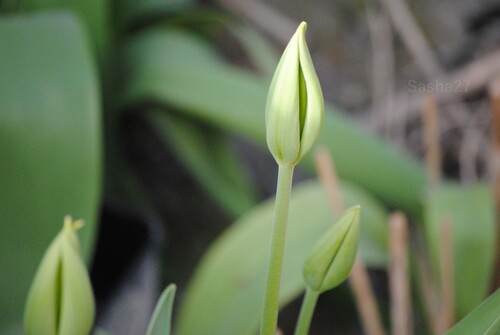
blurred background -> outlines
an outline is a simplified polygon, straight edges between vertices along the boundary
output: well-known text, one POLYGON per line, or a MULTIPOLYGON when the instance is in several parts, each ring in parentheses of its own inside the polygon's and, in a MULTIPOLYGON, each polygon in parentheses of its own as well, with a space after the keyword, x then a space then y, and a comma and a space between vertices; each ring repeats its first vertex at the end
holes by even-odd
MULTIPOLYGON (((498 286, 499 275, 494 282, 497 251, 495 210, 497 201, 500 115, 500 2, 492 0, 469 1, 461 0, 270 1, 120 0, 0 0, 0 334, 20 334, 25 298, 38 263, 67 213, 87 223, 80 236, 97 300, 96 328, 115 334, 143 334, 157 298, 168 282, 179 285, 175 313, 188 315, 189 306, 181 312, 184 299, 197 295, 189 291, 193 274, 214 241, 245 214, 259 210, 259 204, 274 195, 278 168, 265 146, 264 108, 267 90, 282 51, 301 20, 308 23, 307 40, 327 105, 327 117, 318 143, 332 155, 339 178, 361 190, 352 198, 372 198, 382 218, 374 230, 366 232, 367 245, 373 242, 382 256, 376 260, 366 259, 372 286, 379 302, 383 323, 390 327, 388 275, 388 218, 393 210, 402 210, 410 221, 410 245, 416 254, 427 246, 427 265, 439 269, 439 225, 446 216, 454 223, 453 243, 455 299, 453 325, 498 286), (458 279, 463 272, 475 274, 458 279)), ((321 297, 310 334, 365 334, 347 284, 321 297)), ((412 318, 416 334, 435 334, 422 299, 416 297, 412 318)), ((292 332, 300 304, 300 291, 297 287, 279 322, 286 335, 292 332)), ((312 154, 297 168, 295 184, 314 182, 316 176, 312 154)), ((253 243, 267 246, 266 235, 253 243)), ((418 288, 412 288, 412 296, 419 296, 418 288)), ((178 333, 190 334, 180 325, 178 333)))

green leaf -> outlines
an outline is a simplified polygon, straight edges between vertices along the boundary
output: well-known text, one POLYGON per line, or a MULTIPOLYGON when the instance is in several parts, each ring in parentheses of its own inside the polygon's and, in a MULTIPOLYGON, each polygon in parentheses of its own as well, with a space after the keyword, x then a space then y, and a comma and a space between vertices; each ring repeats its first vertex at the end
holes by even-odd
MULTIPOLYGON (((125 72, 130 74, 124 101, 125 106, 146 103, 163 106, 168 106, 206 123, 229 132, 235 132, 251 139, 265 147, 264 111, 269 82, 258 76, 226 64, 219 60, 215 52, 208 47, 201 48, 202 54, 181 52, 185 50, 199 50, 202 45, 199 39, 186 32, 169 29, 156 29, 136 35, 125 48, 124 54, 127 67, 125 72)), ((327 107, 323 128, 318 141, 329 149, 335 158, 339 175, 344 178, 354 181, 396 207, 413 211, 417 211, 424 189, 424 173, 420 165, 412 159, 393 150, 376 138, 360 131, 352 123, 333 111, 331 107, 327 107)), ((313 167, 311 159, 307 159, 303 165, 312 171, 313 167)))
POLYGON ((0 183, 0 258, 2 297, 0 301, 0 334, 4 329, 21 322, 24 302, 34 274, 47 246, 59 230, 61 221, 68 214, 78 219, 84 219, 86 226, 81 232, 82 251, 86 259, 90 259, 96 226, 101 180, 101 137, 99 85, 93 59, 82 28, 72 14, 64 12, 54 13, 47 12, 33 15, 1 17, 0 22, 0 149, 1 154, 0 183))
POLYGON ((146 114, 162 139, 167 142, 191 173, 204 188, 227 209, 236 216, 246 211, 256 204, 255 192, 248 179, 243 168, 232 152, 226 137, 220 131, 185 120, 175 115, 159 110, 155 110, 146 114))
POLYGON ((483 185, 478 185, 467 187, 452 184, 448 184, 431 190, 426 198, 424 227, 436 277, 438 277, 439 261, 440 227, 444 220, 450 219, 453 227, 453 243, 456 313, 459 318, 463 317, 481 302, 486 297, 491 280, 494 265, 496 228, 494 205, 489 186, 483 185))
MULTIPOLYGON (((131 105, 135 111, 142 111, 156 128, 161 138, 168 142, 179 158, 203 187, 231 213, 240 214, 255 204, 255 193, 245 176, 245 172, 239 164, 230 150, 221 131, 175 114, 167 105, 152 108, 149 104, 135 103, 131 105)), ((216 55, 205 40, 179 31, 170 34, 170 42, 161 53, 148 51, 157 47, 156 39, 163 39, 165 29, 156 29, 149 39, 142 39, 132 48, 128 48, 128 56, 133 60, 139 60, 129 62, 127 70, 133 73, 129 80, 134 80, 134 71, 138 68, 143 69, 151 64, 156 64, 162 60, 155 58, 158 56, 167 57, 168 61, 182 63, 187 61, 210 65, 217 60, 216 55)))
POLYGON ((115 3, 117 20, 122 29, 129 29, 134 26, 141 25, 150 24, 163 17, 168 17, 180 11, 187 10, 192 10, 197 1, 193 0, 171 0, 167 1, 161 0, 144 0, 140 1, 132 0, 122 0, 115 3))
POLYGON ((171 321, 174 299, 175 297, 176 287, 174 284, 170 284, 163 292, 160 297, 158 301, 150 321, 146 335, 170 335, 171 331, 171 321))
POLYGON ((237 22, 228 25, 228 29, 237 39, 253 64, 260 73, 270 79, 273 75, 280 58, 280 55, 273 44, 251 26, 237 22))
MULTIPOLYGON (((187 335, 252 334, 257 329, 263 304, 263 296, 266 273, 266 269, 274 210, 274 199, 270 199, 245 215, 230 227, 210 248, 201 261, 186 293, 178 321, 178 334, 187 335)), ((291 199, 280 299, 281 306, 288 303, 304 290, 302 271, 304 261, 318 240, 331 226, 333 221, 322 186, 315 182, 307 182, 295 188, 291 199)), ((370 239, 368 231, 383 231, 383 236, 377 237, 383 240, 387 235, 386 214, 380 205, 372 198, 358 189, 343 184, 342 189, 345 201, 348 205, 361 204, 363 211, 361 222, 361 233, 365 239, 370 239)), ((377 253, 385 252, 385 245, 379 245, 374 241, 370 246, 361 244, 361 252, 366 262, 370 264, 371 246, 377 245, 377 253)))
POLYGON ((500 333, 500 289, 497 289, 491 296, 477 307, 461 321, 445 334, 448 335, 496 335, 500 333))
POLYGON ((102 58, 109 43, 110 32, 109 29, 110 25, 109 14, 109 1, 105 0, 87 0, 83 1, 75 0, 16 0, 14 9, 19 12, 33 12, 45 10, 70 10, 84 22, 84 25, 92 39, 98 52, 102 58))

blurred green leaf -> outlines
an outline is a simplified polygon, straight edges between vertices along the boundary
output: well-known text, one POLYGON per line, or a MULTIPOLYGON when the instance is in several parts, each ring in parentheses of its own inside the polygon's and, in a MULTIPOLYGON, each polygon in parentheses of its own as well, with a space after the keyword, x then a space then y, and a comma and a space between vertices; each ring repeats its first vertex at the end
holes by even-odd
POLYGON ((272 43, 271 43, 263 36, 251 26, 239 22, 228 25, 228 29, 237 39, 253 64, 260 73, 268 78, 272 78, 278 63, 280 59, 280 55, 272 43))
MULTIPOLYGON (((140 33, 130 39, 132 42, 128 43, 124 51, 126 73, 129 85, 133 85, 136 78, 140 75, 149 75, 154 76, 156 80, 168 80, 160 70, 155 77, 152 73, 159 62, 163 61, 172 66, 187 67, 196 64, 197 67, 211 66, 215 63, 219 64, 219 59, 217 54, 212 45, 206 40, 196 35, 180 29, 162 28, 151 29, 140 33)), ((131 99, 126 97, 128 101, 131 99)))
POLYGON ((160 297, 158 301, 150 321, 146 335, 170 335, 171 331, 171 321, 174 299, 175 297, 176 287, 174 284, 170 284, 163 292, 160 297))
MULTIPOLYGON (((178 322, 178 334, 185 335, 253 334, 258 326, 262 305, 267 263, 274 210, 274 199, 270 199, 245 215, 235 223, 211 246, 201 261, 185 295, 178 322)), ((288 303, 302 292, 304 288, 302 271, 304 260, 322 235, 330 228, 333 221, 322 186, 315 182, 307 182, 295 188, 291 199, 280 299, 281 305, 288 303)), ((361 243, 361 254, 369 265, 374 261, 373 254, 378 254, 385 258, 385 244, 381 245, 374 241, 383 240, 387 235, 386 214, 378 202, 359 189, 342 184, 342 194, 347 205, 362 204, 361 230, 364 240, 374 240, 371 244, 361 243), (374 237, 369 234, 374 231, 381 232, 381 236, 374 237)), ((377 265, 383 260, 378 258, 377 265)))
POLYGON ((180 11, 189 10, 196 4, 196 0, 144 0, 140 1, 132 0, 122 0, 116 2, 116 16, 120 26, 123 29, 128 29, 140 25, 146 25, 161 18, 172 16, 180 11))
MULTIPOLYGON (((128 85, 125 91, 124 105, 135 105, 141 103, 168 106, 223 130, 240 134, 265 146, 264 110, 269 83, 255 75, 225 64, 219 60, 215 51, 191 34, 179 30, 155 29, 138 34, 132 39, 124 51, 127 66, 126 71, 129 75, 128 85), (198 55, 195 50, 202 51, 198 55)), ((336 161, 338 172, 341 177, 353 180, 394 206, 417 212, 425 184, 423 170, 415 161, 404 155, 393 151, 373 136, 363 133, 350 122, 327 107, 324 125, 318 141, 329 149, 336 161)), ((307 159, 304 165, 312 170, 313 166, 311 159, 307 159)))
POLYGON ((451 220, 453 229, 453 243, 456 313, 459 318, 463 317, 481 302, 486 297, 491 280, 494 265, 496 229, 494 210, 494 205, 491 194, 491 189, 485 185, 478 185, 466 187, 453 184, 447 184, 431 190, 426 198, 424 227, 436 277, 439 277, 439 252, 441 225, 445 219, 451 220))
POLYGON ((101 158, 100 107, 99 85, 92 56, 82 28, 74 16, 66 12, 53 13, 46 12, 32 15, 1 17, 0 22, 0 151, 0 285, 2 292, 0 303, 0 333, 12 325, 21 322, 24 304, 30 283, 47 246, 59 230, 61 221, 67 214, 84 219, 87 226, 81 232, 82 251, 88 261, 91 255, 99 203, 101 158))
POLYGON ((223 205, 236 216, 246 211, 256 204, 255 191, 246 177, 243 168, 235 158, 225 136, 220 131, 185 120, 176 115, 171 114, 158 110, 146 113, 153 126, 157 129, 160 136, 175 152, 178 157, 202 186, 223 205))
POLYGON ((84 29, 88 29, 88 32, 92 38, 99 55, 102 57, 105 52, 110 40, 110 15, 109 1, 105 0, 87 0, 83 1, 79 0, 16 0, 12 9, 18 12, 32 12, 46 10, 70 10, 81 19, 84 24, 84 29))
MULTIPOLYGON (((171 109, 164 105, 162 109, 148 104, 134 104, 127 106, 135 111, 141 110, 156 128, 162 139, 167 141, 179 158, 203 187, 216 199, 230 211, 235 214, 240 214, 255 203, 255 193, 248 181, 243 170, 233 156, 220 130, 201 125, 194 120, 189 120, 178 115, 166 115, 171 109)), ((188 59, 197 63, 206 63, 208 67, 213 62, 217 61, 217 57, 210 45, 203 39, 179 31, 170 35, 173 48, 168 45, 162 45, 166 49, 161 53, 147 53, 150 49, 156 47, 155 38, 163 38, 164 29, 158 29, 152 39, 142 39, 132 48, 128 49, 128 55, 133 59, 145 61, 145 63, 128 62, 127 72, 134 72, 136 68, 156 64, 162 60, 154 58, 158 56, 169 58, 167 61, 183 63, 188 59), (141 56, 146 51, 145 58, 141 56)), ((134 80, 133 74, 129 80, 134 80)))
POLYGON ((497 289, 491 296, 477 307, 461 321, 444 335, 496 335, 500 334, 500 289, 497 289))

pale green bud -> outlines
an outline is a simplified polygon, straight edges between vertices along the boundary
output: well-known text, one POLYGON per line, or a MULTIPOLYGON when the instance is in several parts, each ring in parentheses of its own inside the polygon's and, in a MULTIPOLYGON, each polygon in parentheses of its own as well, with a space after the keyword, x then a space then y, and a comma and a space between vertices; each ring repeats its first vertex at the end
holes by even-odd
POLYGON ((324 102, 321 89, 305 39, 307 24, 302 22, 288 44, 281 58, 271 83, 266 106, 266 118, 267 144, 273 156, 280 165, 295 165, 313 145, 320 131, 324 110, 324 102))
POLYGON ((314 291, 323 292, 331 289, 337 286, 346 279, 351 271, 356 257, 359 238, 360 224, 359 225, 360 211, 360 206, 355 206, 345 211, 329 231, 321 238, 311 254, 306 260, 303 271, 304 278, 307 286, 314 291))
POLYGON ((79 244, 76 230, 83 226, 82 221, 72 221, 71 217, 66 217, 62 229, 52 242, 43 257, 31 286, 25 308, 24 326, 27 335, 88 335, 92 328, 95 312, 94 299, 89 277, 86 267, 81 257, 79 244))

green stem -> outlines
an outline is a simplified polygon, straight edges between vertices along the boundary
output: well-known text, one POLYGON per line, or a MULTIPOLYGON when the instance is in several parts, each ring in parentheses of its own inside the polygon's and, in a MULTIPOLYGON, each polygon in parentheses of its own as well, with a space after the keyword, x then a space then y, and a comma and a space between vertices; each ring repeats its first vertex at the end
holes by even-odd
POLYGON ((313 314, 316 304, 318 298, 320 293, 307 288, 302 304, 300 312, 298 321, 296 326, 294 335, 307 335, 309 330, 313 314))
POLYGON ((279 167, 275 207, 275 211, 270 254, 268 267, 266 287, 264 307, 261 328, 261 335, 275 335, 277 326, 279 307, 279 295, 282 267, 284 252, 288 213, 292 183, 294 166, 284 166, 280 165, 279 167))

